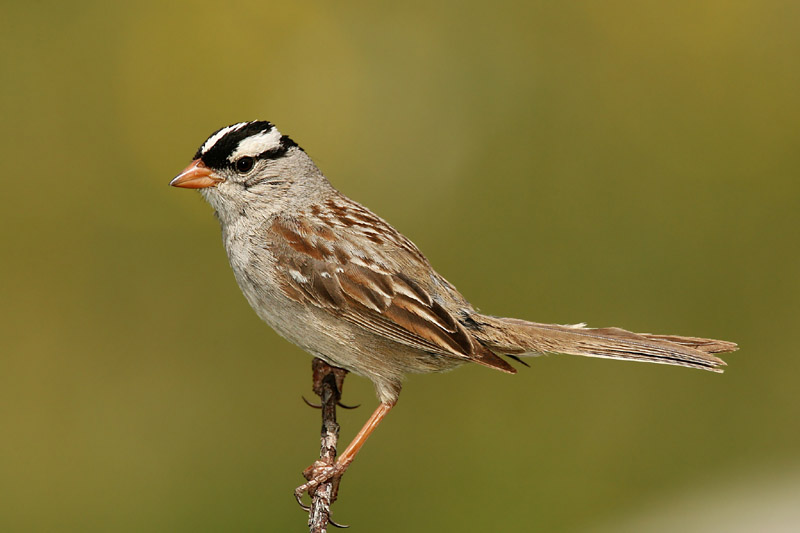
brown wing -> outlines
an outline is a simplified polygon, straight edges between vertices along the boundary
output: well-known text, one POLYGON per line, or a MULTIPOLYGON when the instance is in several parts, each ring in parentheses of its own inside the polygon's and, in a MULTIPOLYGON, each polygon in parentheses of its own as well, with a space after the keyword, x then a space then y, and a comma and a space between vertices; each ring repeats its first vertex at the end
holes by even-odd
POLYGON ((342 205, 329 202, 325 211, 318 211, 309 216, 275 218, 269 228, 273 236, 270 247, 284 273, 282 291, 296 301, 314 305, 382 337, 428 353, 470 360, 511 373, 515 372, 514 368, 474 339, 444 306, 414 279, 415 275, 436 276, 427 261, 413 244, 382 220, 356 203, 342 205))

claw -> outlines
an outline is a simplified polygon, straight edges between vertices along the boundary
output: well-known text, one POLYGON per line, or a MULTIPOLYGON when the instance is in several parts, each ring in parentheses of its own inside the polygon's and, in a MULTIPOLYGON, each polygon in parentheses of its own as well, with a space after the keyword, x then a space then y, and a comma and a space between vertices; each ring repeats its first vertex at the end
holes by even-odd
MULTIPOLYGON (((303 511, 307 513, 311 511, 311 507, 306 505, 302 501, 302 497, 305 491, 302 492, 299 490, 309 484, 306 484, 296 489, 294 494, 297 502, 303 511)), ((328 517, 328 523, 336 528, 345 529, 350 527, 350 525, 336 523, 329 515, 328 517)))
MULTIPOLYGON (((321 409, 323 405, 319 404, 315 404, 311 402, 303 396, 300 396, 306 405, 315 409, 321 409)), ((337 402, 338 406, 344 409, 350 410, 358 408, 362 404, 359 404, 352 406, 344 404, 341 402, 337 402)))
POLYGON ((301 492, 298 490, 302 487, 297 487, 299 488, 295 490, 294 495, 299 506, 306 512, 310 512, 311 508, 311 507, 304 504, 302 500, 302 497, 305 492, 301 492))
POLYGON ((341 524, 336 523, 329 515, 328 519, 328 523, 336 528, 345 529, 350 527, 349 525, 341 524))
POLYGON ((323 405, 319 404, 315 404, 311 402, 303 396, 301 396, 302 400, 310 407, 314 408, 315 409, 321 409, 323 405))

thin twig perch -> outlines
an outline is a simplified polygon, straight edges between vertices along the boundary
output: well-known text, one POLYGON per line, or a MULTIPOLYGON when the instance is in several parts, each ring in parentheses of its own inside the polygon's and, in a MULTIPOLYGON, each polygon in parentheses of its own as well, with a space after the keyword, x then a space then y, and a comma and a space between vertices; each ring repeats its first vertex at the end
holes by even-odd
MULTIPOLYGON (((320 397, 322 418, 320 460, 332 465, 336 460, 339 431, 339 426, 336 420, 336 408, 340 401, 343 384, 347 371, 330 365, 318 358, 314 358, 312 362, 313 380, 313 391, 320 397)), ((326 533, 331 514, 330 506, 336 500, 338 489, 338 480, 332 480, 321 484, 313 491, 308 523, 310 533, 326 533)))

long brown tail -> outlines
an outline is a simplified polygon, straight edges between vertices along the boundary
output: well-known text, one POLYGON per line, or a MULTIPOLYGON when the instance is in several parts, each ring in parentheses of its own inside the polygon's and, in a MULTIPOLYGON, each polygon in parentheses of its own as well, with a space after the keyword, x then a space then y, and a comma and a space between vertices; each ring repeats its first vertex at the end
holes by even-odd
POLYGON ((735 351, 739 347, 734 343, 719 340, 691 337, 634 333, 618 328, 587 328, 582 324, 572 326, 535 323, 517 319, 476 315, 471 315, 469 327, 483 344, 498 353, 519 356, 549 353, 561 353, 594 357, 650 362, 696 368, 722 373, 725 362, 711 354, 735 351))

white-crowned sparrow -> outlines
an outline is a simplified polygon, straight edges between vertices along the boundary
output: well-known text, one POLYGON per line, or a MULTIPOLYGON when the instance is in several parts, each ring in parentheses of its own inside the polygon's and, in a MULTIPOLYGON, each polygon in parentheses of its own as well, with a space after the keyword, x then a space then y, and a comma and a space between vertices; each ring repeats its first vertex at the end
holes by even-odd
POLYGON ((321 482, 342 474, 371 432, 396 403, 405 373, 442 372, 471 361, 512 374, 516 370, 504 359, 546 353, 561 353, 678 365, 720 372, 724 362, 711 354, 736 350, 735 343, 702 338, 632 333, 618 328, 587 329, 584 325, 551 325, 485 315, 477 312, 457 290, 433 269, 418 248, 381 218, 336 190, 299 146, 267 121, 241 122, 218 130, 202 144, 190 165, 170 182, 172 186, 198 189, 214 209, 221 225, 224 245, 237 282, 255 312, 283 337, 330 364, 371 379, 381 404, 333 466, 318 465, 314 477, 299 490, 311 490, 321 482))

